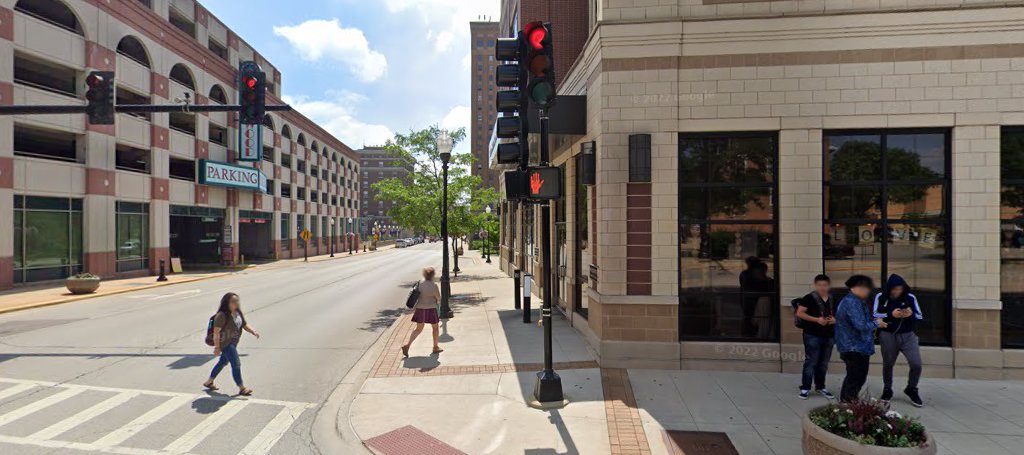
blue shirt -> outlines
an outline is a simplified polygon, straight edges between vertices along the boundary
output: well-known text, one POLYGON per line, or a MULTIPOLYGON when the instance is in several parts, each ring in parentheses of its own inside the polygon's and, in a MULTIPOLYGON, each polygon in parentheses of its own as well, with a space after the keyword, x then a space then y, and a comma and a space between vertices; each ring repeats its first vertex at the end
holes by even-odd
POLYGON ((874 333, 878 326, 873 317, 871 309, 866 303, 851 293, 842 298, 836 311, 835 343, 840 353, 853 352, 869 355, 873 355, 875 351, 874 342, 874 333))

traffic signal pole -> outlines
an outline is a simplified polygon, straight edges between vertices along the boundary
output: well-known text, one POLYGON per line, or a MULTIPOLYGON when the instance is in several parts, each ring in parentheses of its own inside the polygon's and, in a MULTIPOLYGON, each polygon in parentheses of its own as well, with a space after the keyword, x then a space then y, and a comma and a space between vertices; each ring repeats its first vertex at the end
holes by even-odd
MULTIPOLYGON (((552 285, 551 236, 550 203, 542 206, 541 212, 542 250, 542 262, 544 270, 542 317, 544 340, 544 369, 538 373, 534 391, 535 399, 542 403, 560 403, 564 401, 564 396, 560 377, 554 370, 553 366, 552 337, 552 285)), ((542 166, 548 166, 550 159, 548 123, 549 119, 547 109, 543 107, 540 111, 540 161, 542 166)))

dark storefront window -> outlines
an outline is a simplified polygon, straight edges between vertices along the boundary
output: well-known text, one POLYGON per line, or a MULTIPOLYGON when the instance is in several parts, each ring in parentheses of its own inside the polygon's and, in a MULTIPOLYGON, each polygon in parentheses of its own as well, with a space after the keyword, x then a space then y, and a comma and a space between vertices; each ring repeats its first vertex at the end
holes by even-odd
POLYGON ((1024 349, 1024 128, 1007 128, 1002 131, 1001 166, 1002 192, 1001 197, 1001 259, 1002 343, 1005 348, 1024 349))
POLYGON ((14 282, 29 282, 62 279, 82 271, 83 244, 82 199, 76 199, 40 197, 16 195, 14 199, 14 282))
POLYGON ((149 220, 149 204, 145 203, 123 202, 117 202, 116 224, 118 249, 117 254, 117 272, 124 272, 138 270, 144 270, 148 268, 149 232, 148 228, 149 220))
POLYGON ((281 213, 281 224, 280 228, 281 240, 281 250, 290 250, 290 239, 291 235, 290 220, 290 213, 281 213))
POLYGON ((776 166, 778 152, 776 132, 761 133, 728 133, 681 135, 679 170, 680 337, 685 340, 713 339, 718 340, 777 341, 779 332, 777 269, 776 166))
POLYGON ((835 131, 825 133, 823 138, 824 156, 823 182, 824 204, 823 245, 824 269, 838 285, 852 274, 870 275, 881 287, 889 274, 899 274, 909 282, 920 303, 924 319, 917 330, 923 344, 942 345, 949 343, 950 285, 949 262, 950 258, 949 165, 949 137, 948 130, 927 130, 835 131))

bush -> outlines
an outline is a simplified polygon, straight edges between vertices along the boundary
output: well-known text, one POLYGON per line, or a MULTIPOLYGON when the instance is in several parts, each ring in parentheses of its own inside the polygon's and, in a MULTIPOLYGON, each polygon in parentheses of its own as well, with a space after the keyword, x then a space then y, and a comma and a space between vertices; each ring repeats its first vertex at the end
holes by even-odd
POLYGON ((100 277, 96 275, 88 273, 80 273, 72 276, 70 279, 87 280, 93 280, 100 279, 100 277))
POLYGON ((916 419, 905 417, 894 411, 889 411, 881 402, 874 400, 861 400, 847 404, 832 404, 812 412, 809 417, 812 422, 828 432, 862 444, 896 448, 908 448, 921 446, 926 440, 925 429, 916 419))

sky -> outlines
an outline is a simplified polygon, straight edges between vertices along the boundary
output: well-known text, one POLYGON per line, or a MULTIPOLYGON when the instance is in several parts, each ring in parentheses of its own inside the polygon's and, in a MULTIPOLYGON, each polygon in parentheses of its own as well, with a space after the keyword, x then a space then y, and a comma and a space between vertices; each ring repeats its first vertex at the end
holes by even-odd
MULTIPOLYGON (((252 0, 245 2, 234 0, 200 0, 209 11, 253 47, 282 73, 282 94, 285 102, 322 126, 353 149, 382 144, 397 132, 405 133, 435 124, 451 129, 470 126, 470 22, 482 16, 498 20, 501 0, 252 0)), ((465 142, 455 152, 470 152, 465 142)))

